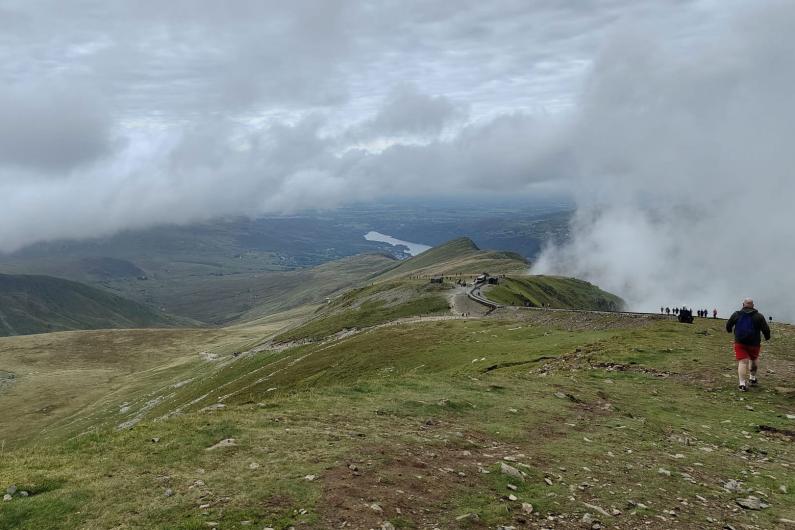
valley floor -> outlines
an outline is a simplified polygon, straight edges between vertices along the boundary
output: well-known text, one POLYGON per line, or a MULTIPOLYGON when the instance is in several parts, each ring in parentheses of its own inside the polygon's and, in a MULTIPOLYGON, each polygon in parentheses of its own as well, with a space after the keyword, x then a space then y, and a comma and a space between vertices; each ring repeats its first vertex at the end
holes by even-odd
POLYGON ((484 318, 422 319, 338 335, 328 340, 282 347, 265 342, 236 357, 254 335, 244 333, 233 342, 217 339, 219 360, 189 366, 192 381, 170 388, 161 380, 145 391, 133 385, 136 398, 107 398, 81 412, 94 414, 98 427, 44 441, 31 404, 11 400, 22 379, 0 390, 0 410, 17 410, 16 427, 6 422, 0 437, 17 436, 1 451, 0 486, 14 485, 30 494, 0 503, 0 529, 111 528, 205 529, 210 528, 420 528, 651 528, 795 528, 795 463, 795 328, 778 324, 762 355, 761 386, 745 394, 737 393, 733 355, 722 321, 700 320, 688 326, 658 317, 501 309, 484 318), (154 399, 131 429, 117 427, 154 399), (121 413, 123 401, 134 410, 121 413))

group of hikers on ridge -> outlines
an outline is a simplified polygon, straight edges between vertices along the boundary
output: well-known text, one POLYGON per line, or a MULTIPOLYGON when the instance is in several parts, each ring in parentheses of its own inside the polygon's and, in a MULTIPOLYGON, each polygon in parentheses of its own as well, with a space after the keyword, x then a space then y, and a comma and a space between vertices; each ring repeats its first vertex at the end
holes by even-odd
MULTIPOLYGON (((683 312, 688 312, 690 317, 692 317, 693 310, 686 307, 678 308, 680 307, 674 307, 673 309, 669 307, 660 307, 660 313, 662 314, 678 316, 683 312)), ((696 311, 698 317, 703 318, 709 318, 710 312, 706 309, 701 309, 696 311)), ((712 309, 712 318, 717 320, 717 316, 718 312, 717 309, 712 309)))

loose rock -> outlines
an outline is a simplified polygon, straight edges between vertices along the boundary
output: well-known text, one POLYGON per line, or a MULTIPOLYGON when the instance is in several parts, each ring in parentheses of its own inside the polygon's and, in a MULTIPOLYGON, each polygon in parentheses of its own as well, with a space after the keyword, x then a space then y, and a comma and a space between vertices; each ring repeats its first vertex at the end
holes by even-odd
POLYGON ((472 522, 477 522, 480 520, 478 515, 475 513, 467 513, 456 517, 456 520, 461 522, 465 521, 472 522))
POLYGON ((208 451, 217 449, 222 448, 236 446, 236 440, 233 438, 229 438, 220 441, 214 445, 206 449, 208 451))
POLYGON ((11 485, 7 487, 6 493, 13 496, 17 491, 17 486, 15 485, 11 485))
POLYGON ((742 488, 739 482, 733 479, 731 479, 724 483, 722 487, 726 490, 730 492, 735 492, 739 493, 742 492, 742 488))
POLYGON ((522 512, 529 515, 533 513, 534 508, 532 504, 528 503, 524 502, 526 503, 522 503, 522 512))
POLYGON ((602 508, 596 505, 588 503, 583 502, 583 505, 607 517, 612 517, 610 516, 612 515, 602 508))
POLYGON ((525 481, 524 477, 519 470, 505 463, 501 463, 500 468, 500 472, 505 475, 507 475, 523 482, 525 481))
POLYGON ((754 510, 761 510, 763 506, 759 498, 752 496, 745 498, 739 498, 735 500, 738 505, 745 509, 754 510))
POLYGON ((3 498, 3 501, 11 501, 13 497, 10 494, 6 493, 3 498))

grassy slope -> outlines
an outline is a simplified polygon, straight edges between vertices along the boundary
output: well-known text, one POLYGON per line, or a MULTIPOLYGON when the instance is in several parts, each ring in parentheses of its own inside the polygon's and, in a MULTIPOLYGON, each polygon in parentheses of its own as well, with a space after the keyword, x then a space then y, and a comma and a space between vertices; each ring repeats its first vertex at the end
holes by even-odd
POLYGON ((500 285, 487 287, 485 291, 489 298, 502 304, 508 305, 523 306, 527 303, 534 307, 573 308, 599 310, 619 310, 624 306, 624 302, 618 297, 582 280, 570 278, 550 276, 525 276, 523 277, 511 277, 501 280, 500 285))
POLYGON ((469 238, 459 238, 433 248, 419 255, 399 263, 385 272, 372 277, 369 285, 349 291, 318 311, 312 319, 303 325, 287 331, 278 337, 279 342, 303 339, 317 340, 347 329, 367 327, 406 317, 437 315, 447 314, 450 307, 448 297, 454 285, 448 282, 441 286, 428 284, 427 278, 432 276, 463 277, 475 276, 485 270, 496 272, 524 270, 527 264, 520 256, 506 252, 493 252, 481 251, 469 238))
POLYGON ((793 428, 791 397, 773 388, 790 384, 795 371, 795 329, 780 325, 764 354, 763 387, 741 396, 734 390, 734 365, 721 321, 698 320, 692 327, 667 320, 572 313, 502 312, 498 319, 418 323, 380 328, 328 344, 313 344, 284 351, 265 351, 227 365, 213 376, 184 385, 152 410, 160 417, 177 403, 202 397, 192 411, 165 421, 145 421, 130 431, 101 430, 64 443, 5 451, 0 484, 16 483, 36 494, 1 505, 0 528, 205 528, 209 520, 231 529, 248 520, 256 527, 298 525, 313 528, 337 527, 345 520, 353 528, 375 528, 388 519, 399 528, 467 526, 454 517, 477 512, 484 526, 579 528, 585 511, 615 528, 699 528, 723 526, 773 528, 780 517, 793 518, 795 474, 789 466, 795 455, 790 434, 793 428), (720 488, 727 479, 736 479, 770 503, 770 508, 754 513, 735 508, 734 499, 742 495, 720 488), (524 483, 508 479, 497 471, 504 456, 527 474, 524 483), (209 451, 205 448, 228 436, 236 439, 234 447, 209 451), (621 515, 601 516, 583 503, 622 511, 621 515), (224 397, 224 410, 197 410, 224 397), (537 515, 522 515, 521 501, 533 503, 537 515), (507 482, 515 483, 518 502, 508 500, 507 482))
POLYGON ((51 333, 29 336, 0 338, 0 421, 0 443, 7 445, 37 445, 81 433, 98 425, 114 426, 135 419, 146 407, 148 402, 175 391, 174 384, 207 376, 234 358, 234 354, 250 347, 266 336, 304 316, 299 312, 291 312, 258 321, 247 326, 221 329, 188 329, 112 330, 51 333))
POLYGON ((364 254, 328 263, 314 268, 283 272, 263 272, 249 275, 243 274, 201 278, 190 277, 162 282, 151 280, 146 282, 147 288, 160 290, 159 297, 168 299, 167 310, 176 314, 184 314, 201 321, 217 324, 244 321, 293 308, 303 304, 323 302, 325 298, 377 274, 394 265, 396 260, 379 254, 364 254))
POLYGON ((29 334, 53 331, 84 329, 148 327, 172 325, 176 323, 174 319, 140 304, 83 284, 48 276, 0 274, 0 336, 29 334))
POLYGON ((444 314, 448 313, 449 307, 445 294, 449 286, 430 285, 425 281, 401 280, 403 281, 387 281, 349 291, 328 305, 320 308, 314 317, 302 325, 286 331, 278 336, 277 340, 283 342, 306 339, 317 340, 347 329, 370 327, 401 318, 444 314))
POLYGON ((387 279, 410 276, 461 275, 471 276, 485 271, 493 274, 511 272, 523 271, 527 269, 527 265, 524 259, 517 254, 509 252, 481 251, 469 238, 459 238, 433 248, 408 260, 402 262, 395 267, 381 275, 380 279, 387 279))

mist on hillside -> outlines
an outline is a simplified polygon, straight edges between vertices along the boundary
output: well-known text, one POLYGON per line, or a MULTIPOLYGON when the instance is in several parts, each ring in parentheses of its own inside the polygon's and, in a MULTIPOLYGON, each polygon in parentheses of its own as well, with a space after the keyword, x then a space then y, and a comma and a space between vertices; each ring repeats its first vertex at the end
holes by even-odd
POLYGON ((561 273, 586 278, 625 298, 632 308, 656 311, 662 306, 685 305, 697 308, 718 308, 722 316, 739 308, 742 297, 753 296, 760 311, 777 319, 795 321, 795 273, 795 243, 791 240, 795 217, 792 202, 795 197, 795 151, 791 145, 795 121, 795 58, 788 43, 795 32, 795 4, 780 5, 773 9, 760 9, 733 20, 722 34, 685 52, 667 47, 663 33, 650 40, 647 30, 618 34, 602 53, 587 84, 569 152, 578 166, 573 192, 579 208, 571 226, 571 238, 567 245, 547 248, 533 268, 535 272, 561 273))
POLYGON ((567 190, 578 206, 567 244, 547 248, 532 270, 583 277, 625 298, 633 309, 651 309, 678 304, 718 308, 723 316, 745 296, 754 296, 761 310, 780 319, 795 320, 795 305, 787 299, 795 286, 795 244, 791 243, 794 151, 790 146, 795 118, 795 58, 791 52, 795 25, 795 4, 780 2, 619 2, 514 4, 471 2, 387 4, 376 10, 361 2, 327 6, 240 1, 234 10, 217 1, 198 7, 177 2, 167 8, 149 3, 93 3, 93 9, 47 9, 47 3, 11 2, 0 13, 0 25, 8 42, 0 54, 0 252, 12 252, 38 242, 95 237, 171 223, 183 225, 230 216, 251 216, 337 206, 387 197, 449 197, 461 193, 500 193, 516 197, 567 190))

